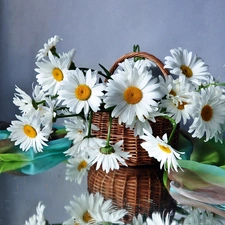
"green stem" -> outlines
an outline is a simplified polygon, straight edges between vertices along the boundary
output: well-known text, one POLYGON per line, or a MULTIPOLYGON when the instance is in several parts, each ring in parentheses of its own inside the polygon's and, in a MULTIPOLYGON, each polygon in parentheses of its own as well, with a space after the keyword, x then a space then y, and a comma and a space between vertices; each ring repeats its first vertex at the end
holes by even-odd
POLYGON ((56 115, 56 118, 66 118, 78 116, 84 118, 81 114, 75 114, 65 115, 59 114, 61 115, 56 115))
POLYGON ((225 86, 225 83, 220 83, 214 82, 216 83, 210 83, 204 86, 200 86, 199 89, 200 90, 202 88, 208 88, 210 86, 225 86))
MULTIPOLYGON (((90 69, 91 68, 79 67, 79 69, 85 72, 86 71, 90 69)), ((101 75, 106 78, 108 78, 105 74, 100 71, 97 71, 99 75, 101 75)), ((96 71, 93 69, 91 69, 91 71, 96 71)))
POLYGON ((46 103, 46 100, 43 100, 39 102, 36 102, 37 105, 44 104, 46 103))
POLYGON ((87 137, 91 137, 91 128, 92 122, 93 112, 94 111, 90 110, 89 117, 88 131, 88 133, 87 137))
POLYGON ((50 50, 54 57, 55 55, 57 58, 61 58, 60 57, 56 51, 56 47, 54 45, 50 50))
MULTIPOLYGON (((43 100, 39 102, 37 102, 34 100, 32 100, 33 105, 36 105, 37 107, 37 105, 46 103, 46 100, 43 100)), ((53 96, 51 96, 51 100, 55 99, 59 96, 57 95, 53 96)))
POLYGON ((106 142, 106 147, 110 147, 110 140, 111 130, 113 118, 110 114, 109 120, 108 131, 106 142))
POLYGON ((56 110, 64 110, 68 109, 68 107, 57 107, 56 110))
POLYGON ((177 125, 175 120, 172 118, 166 115, 161 116, 164 117, 164 118, 169 120, 171 123, 173 127, 173 128, 168 140, 168 144, 170 144, 171 141, 174 134, 176 130, 177 125))
POLYGON ((55 51, 54 56, 56 56, 57 58, 61 58, 60 57, 55 51))
POLYGON ((225 86, 225 83, 214 83, 215 86, 225 86))

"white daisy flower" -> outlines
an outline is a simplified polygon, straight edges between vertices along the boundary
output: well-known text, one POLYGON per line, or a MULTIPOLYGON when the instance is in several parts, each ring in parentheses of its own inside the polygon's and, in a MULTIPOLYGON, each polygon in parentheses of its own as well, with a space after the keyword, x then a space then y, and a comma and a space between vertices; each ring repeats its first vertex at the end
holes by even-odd
POLYGON ((167 76, 165 81, 162 81, 164 80, 160 78, 160 82, 164 88, 164 93, 165 91, 165 87, 167 87, 167 91, 166 98, 161 100, 160 106, 161 108, 165 108, 167 113, 171 114, 173 119, 178 123, 182 120, 185 125, 187 121, 188 120, 192 117, 190 115, 192 111, 191 108, 193 101, 193 95, 195 94, 194 90, 195 90, 194 86, 189 83, 185 80, 183 79, 179 79, 173 80, 172 76, 167 76))
POLYGON ((46 98, 46 94, 45 93, 42 89, 40 85, 36 85, 34 87, 32 84, 33 89, 32 94, 33 99, 37 102, 41 102, 42 100, 46 98))
POLYGON ((139 213, 137 217, 134 216, 132 219, 132 225, 146 225, 146 223, 143 219, 143 216, 139 213))
POLYGON ((64 80, 67 73, 70 65, 70 61, 69 57, 67 58, 63 57, 62 59, 54 57, 50 50, 48 54, 49 60, 43 59, 43 62, 36 62, 37 67, 35 70, 38 74, 36 77, 38 82, 42 87, 44 91, 48 92, 51 95, 56 95, 58 92, 61 86, 62 81, 64 80))
POLYGON ((202 225, 218 225, 222 223, 214 217, 212 213, 207 211, 196 208, 191 211, 191 212, 185 219, 183 223, 183 225, 191 225, 195 224, 202 225))
POLYGON ((118 117, 119 123, 127 123, 129 126, 133 122, 136 116, 137 116, 140 121, 144 122, 146 117, 154 110, 153 108, 158 106, 156 100, 162 98, 161 93, 158 88, 159 88, 159 83, 156 83, 158 79, 152 79, 152 76, 146 71, 145 73, 139 74, 137 68, 133 68, 130 74, 119 71, 110 78, 107 84, 106 91, 104 100, 105 104, 105 108, 115 107, 112 112, 112 117, 118 117))
POLYGON ((172 89, 172 86, 174 79, 171 75, 163 76, 160 75, 158 76, 160 85, 160 89, 162 92, 163 96, 167 96, 172 89))
POLYGON ((192 116, 194 119, 192 124, 189 128, 189 133, 193 132, 192 136, 194 137, 201 138, 205 135, 205 141, 207 141, 212 138, 221 133, 223 124, 224 124, 225 120, 225 101, 223 97, 223 93, 220 87, 216 86, 211 86, 206 89, 201 89, 201 92, 197 95, 194 96, 193 103, 194 103, 192 111, 192 116))
POLYGON ((63 104, 70 108, 69 109, 69 110, 78 114, 83 110, 84 110, 84 114, 87 115, 90 109, 90 108, 95 112, 99 110, 99 107, 101 103, 101 98, 103 95, 104 85, 99 83, 97 83, 98 79, 98 75, 96 71, 94 72, 93 72, 89 69, 86 74, 86 77, 84 74, 81 70, 77 68, 76 70, 70 70, 70 71, 66 80, 62 82, 62 90, 59 91, 59 99, 63 100, 63 104))
POLYGON ((45 219, 43 213, 44 213, 45 205, 44 205, 40 202, 39 201, 37 208, 36 206, 37 216, 37 220, 38 224, 43 225, 45 225, 45 219))
MULTIPOLYGON (((148 132, 152 134, 152 128, 150 124, 150 121, 155 122, 156 122, 155 118, 159 116, 163 116, 163 114, 156 111, 154 112, 155 111, 151 112, 147 118, 146 118, 144 122, 141 121, 137 118, 136 117, 131 125, 127 125, 126 123, 126 127, 134 130, 134 135, 135 137, 138 136, 144 135, 144 133, 143 129, 147 130, 148 132)), ((154 109, 157 110, 158 110, 158 108, 154 109)))
POLYGON ((162 218, 164 217, 164 215, 160 216, 162 215, 158 212, 153 212, 151 218, 147 218, 146 221, 146 225, 175 225, 176 223, 174 220, 171 224, 170 221, 170 215, 168 212, 165 217, 166 218, 162 218))
POLYGON ((98 170, 102 165, 102 169, 104 172, 105 170, 107 174, 111 168, 111 170, 118 169, 119 169, 119 163, 120 163, 125 166, 127 166, 125 160, 129 160, 128 159, 131 155, 127 152, 122 151, 121 146, 123 144, 123 140, 120 141, 113 145, 108 147, 106 146, 106 142, 105 140, 97 150, 97 148, 91 151, 89 151, 90 156, 92 160, 92 164, 98 163, 96 165, 96 170, 98 170))
POLYGON ((78 141, 70 148, 67 151, 63 152, 67 155, 75 157, 80 156, 85 156, 83 155, 88 154, 89 155, 92 151, 97 150, 99 150, 102 145, 102 143, 106 140, 95 137, 84 137, 82 140, 78 141))
POLYGON ((33 88, 32 94, 32 98, 22 90, 18 87, 15 88, 16 92, 13 99, 13 103, 17 106, 18 106, 20 111, 25 115, 30 116, 37 110, 39 110, 39 111, 43 109, 43 107, 45 100, 45 93, 44 93, 39 85, 35 85, 33 88))
POLYGON ((59 57, 63 60, 65 60, 69 58, 70 60, 70 62, 72 62, 74 58, 76 51, 75 49, 71 49, 68 53, 65 53, 59 54, 59 57))
POLYGON ((46 142, 48 141, 47 136, 48 138, 51 132, 51 131, 48 126, 44 127, 42 127, 40 114, 36 113, 31 117, 23 116, 18 116, 16 115, 17 120, 12 121, 12 125, 9 125, 11 126, 6 129, 11 132, 9 136, 9 138, 13 141, 15 141, 15 145, 20 145, 20 147, 23 151, 27 151, 28 150, 32 147, 35 153, 36 152, 42 152, 43 148, 43 146, 47 146, 46 142))
POLYGON ((43 214, 44 212, 45 206, 40 202, 39 201, 37 208, 36 206, 36 210, 37 214, 34 214, 32 217, 31 216, 27 222, 26 220, 24 225, 46 225, 46 222, 43 214))
POLYGON ((153 157, 157 159, 160 163, 160 168, 164 167, 166 170, 166 166, 165 164, 167 163, 168 172, 170 172, 170 168, 175 169, 173 170, 177 171, 177 167, 180 167, 177 161, 177 159, 181 159, 180 154, 182 154, 182 153, 177 151, 171 147, 168 143, 167 134, 165 133, 161 139, 157 136, 156 138, 151 134, 145 130, 144 131, 145 135, 142 135, 140 138, 146 141, 146 142, 141 143, 141 146, 148 152, 149 156, 149 157, 153 157))
MULTIPOLYGON (((76 223, 76 219, 75 218, 70 218, 70 219, 68 219, 68 220, 63 222, 62 225, 80 225, 80 224, 76 223)), ((82 224, 81 225, 82 225, 82 224)))
POLYGON ((147 120, 147 119, 143 122, 135 118, 132 124, 130 125, 126 125, 126 128, 131 128, 129 129, 134 130, 134 135, 135 137, 140 136, 144 134, 143 129, 147 130, 148 132, 152 134, 152 128, 150 124, 149 120, 147 120))
POLYGON ((191 52, 189 52, 185 49, 179 48, 178 49, 174 49, 170 50, 170 52, 172 56, 169 56, 165 57, 165 68, 170 69, 171 74, 182 76, 186 78, 190 81, 197 85, 199 85, 204 81, 208 82, 210 77, 210 74, 208 70, 208 67, 201 58, 191 52))
POLYGON ((78 142, 82 141, 84 137, 88 134, 88 126, 89 122, 80 117, 74 117, 67 120, 64 121, 64 122, 67 133, 66 137, 70 140, 72 140, 75 145, 78 142))
POLYGON ((77 224, 94 224, 95 222, 93 215, 97 216, 100 207, 100 209, 104 212, 108 212, 106 211, 110 209, 104 205, 104 197, 99 193, 95 193, 97 194, 93 194, 87 195, 89 194, 83 194, 79 197, 73 196, 74 200, 75 201, 70 201, 71 206, 65 206, 65 208, 70 215, 71 217, 70 222, 73 218, 73 221, 76 221, 77 224))
POLYGON ((55 36, 49 39, 48 38, 48 43, 46 43, 44 44, 44 48, 39 50, 37 56, 36 54, 37 61, 39 61, 43 58, 47 56, 49 51, 50 50, 56 46, 57 42, 61 41, 63 39, 56 35, 55 36))
POLYGON ((57 114, 60 115, 65 116, 63 117, 68 117, 72 118, 74 115, 74 113, 70 111, 69 110, 68 108, 64 107, 59 107, 61 108, 57 108, 57 114))
POLYGON ((119 72, 125 75, 133 73, 132 72, 133 68, 135 68, 137 69, 139 74, 141 74, 147 71, 148 71, 148 73, 152 75, 152 71, 149 68, 153 66, 155 67, 156 66, 155 63, 147 59, 140 60, 134 61, 134 59, 132 58, 130 59, 126 59, 122 62, 118 64, 118 65, 123 69, 119 72))
POLYGON ((79 157, 73 158, 73 157, 69 159, 66 165, 67 167, 66 171, 66 175, 65 179, 68 180, 78 182, 76 183, 81 184, 82 180, 86 173, 89 169, 91 165, 90 162, 90 160, 86 157, 79 157))
POLYGON ((37 215, 34 215, 27 220, 29 221, 25 221, 25 224, 23 225, 37 225, 36 216, 37 215))
POLYGON ((47 97, 45 99, 45 104, 39 110, 41 117, 41 123, 45 125, 45 126, 49 126, 51 129, 53 125, 53 122, 57 119, 57 115, 56 111, 57 111, 56 109, 59 103, 57 100, 57 99, 52 100, 51 98, 47 97))
MULTIPOLYGON (((89 121, 84 119, 80 117, 74 117, 64 121, 65 125, 65 126, 67 133, 66 137, 70 140, 72 140, 75 145, 78 142, 82 141, 84 137, 88 135, 88 131, 89 121)), ((93 124, 91 124, 91 129, 94 130, 99 130, 99 128, 93 124)))
POLYGON ((219 127, 221 127, 220 131, 217 131, 214 136, 215 142, 221 141, 219 142, 223 143, 225 128, 225 124, 221 124, 221 126, 219 127))
POLYGON ((20 111, 24 114, 26 114, 31 111, 33 112, 35 109, 33 105, 32 98, 27 94, 23 90, 16 86, 15 89, 17 93, 14 94, 13 103, 17 106, 18 106, 20 111))
POLYGON ((121 220, 127 213, 128 212, 124 209, 121 209, 117 210, 112 210, 109 212, 105 212, 101 210, 96 214, 93 214, 93 216, 96 222, 94 223, 99 224, 124 224, 121 220))

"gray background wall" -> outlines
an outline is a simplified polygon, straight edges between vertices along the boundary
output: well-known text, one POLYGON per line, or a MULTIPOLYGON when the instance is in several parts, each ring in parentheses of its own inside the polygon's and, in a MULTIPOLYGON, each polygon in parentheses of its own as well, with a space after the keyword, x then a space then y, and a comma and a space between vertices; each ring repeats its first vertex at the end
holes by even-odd
MULTIPOLYGON (((56 34, 65 39, 58 46, 59 50, 66 52, 72 48, 76 48, 75 62, 77 66, 85 66, 99 69, 98 62, 109 68, 118 57, 132 50, 133 44, 139 44, 142 50, 153 54, 163 60, 165 56, 169 55, 169 50, 180 46, 196 53, 203 58, 210 67, 211 73, 216 77, 220 76, 224 82, 225 76, 225 37, 225 0, 219 0, 122 0, 42 0, 0 0, 0 7, 0 120, 9 121, 15 118, 16 108, 12 102, 15 84, 30 94, 32 83, 35 79, 35 56, 39 50, 48 39, 56 34)), ((45 214, 51 223, 60 222, 68 218, 63 206, 68 205, 73 193, 78 195, 86 189, 85 180, 80 187, 64 180, 65 165, 62 164, 44 173, 34 176, 21 177, 8 174, 0 174, 0 225, 16 225, 23 224, 26 219, 33 214, 38 201, 42 200, 46 207, 45 214)))

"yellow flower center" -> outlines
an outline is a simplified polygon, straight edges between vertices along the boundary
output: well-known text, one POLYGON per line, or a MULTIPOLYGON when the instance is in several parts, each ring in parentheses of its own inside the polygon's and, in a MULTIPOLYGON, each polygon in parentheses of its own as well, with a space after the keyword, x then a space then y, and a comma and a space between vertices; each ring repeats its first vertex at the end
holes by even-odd
POLYGON ((181 65, 180 69, 181 69, 183 74, 188 78, 192 77, 193 73, 190 67, 189 67, 185 65, 181 65))
POLYGON ((85 168, 87 167, 87 162, 84 160, 80 162, 78 166, 78 171, 80 171, 85 168))
POLYGON ((131 86, 127 88, 124 93, 124 98, 127 103, 132 104, 136 104, 141 101, 141 100, 143 96, 142 91, 138 88, 134 86, 131 86))
POLYGON ((168 93, 174 96, 176 96, 176 93, 173 89, 168 93))
POLYGON ((52 71, 53 76, 55 79, 55 80, 59 81, 59 82, 63 80, 64 77, 62 71, 58 68, 54 68, 52 71))
POLYGON ((203 120, 207 122, 210 121, 213 115, 213 110, 211 106, 210 105, 206 105, 202 108, 201 112, 201 116, 203 120))
POLYGON ((93 219, 88 211, 86 211, 83 215, 83 219, 85 223, 87 223, 91 220, 93 219))
POLYGON ((185 105, 188 103, 184 102, 181 102, 183 103, 178 103, 177 109, 178 108, 179 110, 183 110, 185 105))
POLYGON ((169 147, 167 146, 162 145, 158 144, 159 148, 163 151, 167 153, 171 153, 171 151, 169 147))
POLYGON ((75 94, 76 98, 82 101, 84 101, 88 99, 89 99, 89 98, 91 95, 91 89, 89 88, 90 87, 84 84, 82 84, 78 86, 75 90, 75 94))
POLYGON ((80 129, 79 128, 78 133, 82 134, 83 132, 84 131, 80 129))
POLYGON ((27 124, 28 125, 24 125, 23 130, 26 135, 31 138, 35 138, 37 136, 37 132, 36 129, 31 126, 27 124))

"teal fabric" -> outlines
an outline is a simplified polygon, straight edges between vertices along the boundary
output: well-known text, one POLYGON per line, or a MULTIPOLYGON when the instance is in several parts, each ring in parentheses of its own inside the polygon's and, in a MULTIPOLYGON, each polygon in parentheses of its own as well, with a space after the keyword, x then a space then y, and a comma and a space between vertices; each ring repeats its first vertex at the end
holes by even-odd
POLYGON ((1 130, 0 133, 0 173, 10 171, 15 171, 22 174, 27 175, 34 175, 45 171, 55 166, 68 158, 66 156, 63 152, 67 150, 71 146, 72 142, 66 138, 61 138, 54 140, 48 142, 48 146, 43 147, 43 152, 35 153, 32 148, 25 152, 21 150, 21 149, 8 139, 9 133, 10 132, 1 130))
POLYGON ((8 138, 8 137, 10 133, 9 131, 5 130, 0 130, 0 140, 8 138))

